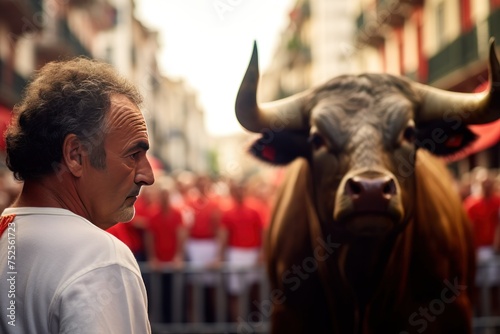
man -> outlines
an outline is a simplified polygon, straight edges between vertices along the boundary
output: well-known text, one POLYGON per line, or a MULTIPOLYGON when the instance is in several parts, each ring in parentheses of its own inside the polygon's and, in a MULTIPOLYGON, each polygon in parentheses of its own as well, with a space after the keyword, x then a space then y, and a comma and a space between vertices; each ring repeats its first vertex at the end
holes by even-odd
POLYGON ((29 86, 22 101, 14 108, 14 121, 6 132, 7 165, 17 179, 24 181, 20 195, 12 205, 3 212, 0 222, 0 302, 0 333, 141 333, 150 333, 146 293, 138 266, 131 252, 124 244, 103 230, 119 222, 132 220, 134 213, 134 204, 142 186, 154 183, 152 169, 145 155, 149 145, 146 123, 138 107, 142 98, 133 86, 115 73, 110 65, 81 58, 65 62, 52 62, 43 67, 29 86))

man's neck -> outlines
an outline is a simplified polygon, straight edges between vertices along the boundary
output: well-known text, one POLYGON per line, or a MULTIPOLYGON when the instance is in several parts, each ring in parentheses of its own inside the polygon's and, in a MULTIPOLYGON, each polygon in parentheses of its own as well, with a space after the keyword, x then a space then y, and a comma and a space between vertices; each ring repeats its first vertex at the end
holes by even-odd
POLYGON ((79 203, 77 194, 72 190, 75 189, 66 182, 62 182, 50 176, 48 176, 41 179, 35 180, 36 181, 30 180, 25 181, 20 194, 16 200, 12 205, 12 207, 50 207, 66 209, 86 218, 89 219, 88 215, 84 211, 83 207, 77 203, 79 203))

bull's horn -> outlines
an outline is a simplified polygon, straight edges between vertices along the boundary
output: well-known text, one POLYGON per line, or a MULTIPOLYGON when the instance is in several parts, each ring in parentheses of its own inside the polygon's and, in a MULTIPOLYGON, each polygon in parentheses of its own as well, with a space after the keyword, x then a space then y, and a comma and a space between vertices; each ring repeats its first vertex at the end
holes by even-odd
POLYGON ((457 118, 467 124, 481 124, 488 123, 500 118, 500 65, 496 56, 494 39, 490 38, 489 68, 489 87, 486 91, 478 93, 463 93, 451 92, 442 90, 421 84, 415 83, 415 85, 422 98, 422 106, 416 118, 418 122, 422 122, 436 120, 440 119, 445 120, 456 120, 457 118))
POLYGON ((260 132, 266 129, 276 130, 285 129, 302 129, 308 125, 308 118, 304 115, 302 110, 308 91, 291 96, 277 101, 265 103, 259 105, 256 98, 259 76, 258 56, 256 43, 254 42, 253 50, 251 59, 239 89, 235 104, 236 116, 240 124, 249 131, 256 132, 260 132))

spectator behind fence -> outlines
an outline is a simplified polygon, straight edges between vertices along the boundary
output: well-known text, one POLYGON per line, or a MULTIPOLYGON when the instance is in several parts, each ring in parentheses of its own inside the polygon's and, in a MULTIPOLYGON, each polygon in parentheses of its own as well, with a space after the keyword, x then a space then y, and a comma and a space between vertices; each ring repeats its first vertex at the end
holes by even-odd
POLYGON ((28 85, 23 99, 14 109, 14 121, 6 133, 7 165, 17 178, 24 181, 20 195, 11 207, 4 210, 1 217, 0 260, 0 307, 0 333, 135 333, 139 334, 150 333, 146 293, 137 262, 128 248, 120 241, 103 230, 121 221, 130 221, 134 215, 134 204, 142 186, 154 183, 154 176, 146 155, 149 144, 146 124, 139 108, 142 99, 135 87, 117 75, 111 66, 100 62, 81 58, 69 61, 48 63, 38 72, 33 82, 28 85))
MULTIPOLYGON (((486 285, 500 285, 500 271, 495 262, 494 263, 495 254, 500 251, 499 227, 500 209, 500 197, 497 191, 494 172, 482 167, 479 167, 473 170, 472 193, 464 200, 464 207, 471 221, 472 225, 474 239, 477 255, 478 268, 476 276, 476 282, 479 286, 486 285)), ((498 309, 498 304, 493 306, 498 309)))
POLYGON ((222 213, 221 224, 218 235, 219 245, 219 259, 226 262, 230 268, 236 271, 228 276, 228 286, 230 306, 230 316, 232 321, 236 321, 238 317, 239 311, 238 296, 246 289, 251 288, 251 300, 257 300, 257 283, 260 281, 261 273, 255 270, 257 266, 262 260, 262 238, 264 229, 262 221, 258 212, 247 204, 245 200, 245 195, 246 188, 244 184, 237 182, 232 182, 230 186, 230 192, 232 200, 232 206, 222 213), (239 272, 240 269, 244 269, 244 272, 239 272))
MULTIPOLYGON (((181 268, 184 263, 184 257, 185 241, 187 233, 186 229, 183 223, 182 215, 180 210, 172 206, 170 198, 171 190, 164 181, 159 187, 158 199, 156 203, 152 205, 151 209, 152 213, 147 227, 145 231, 145 245, 148 263, 153 270, 161 270, 166 267, 181 268)), ((171 299, 172 301, 172 274, 169 272, 162 274, 162 293, 161 297, 163 306, 163 315, 162 322, 170 322, 172 318, 171 299)))
POLYGON ((214 265, 217 259, 217 248, 216 235, 220 220, 220 214, 219 205, 213 196, 212 191, 212 182, 209 177, 200 175, 195 178, 194 186, 189 189, 186 193, 186 203, 191 208, 193 215, 192 223, 188 227, 188 239, 186 245, 186 252, 189 263, 192 267, 200 269, 207 269, 206 272, 194 274, 190 277, 190 286, 188 290, 188 307, 191 320, 196 320, 194 310, 195 306, 192 301, 194 296, 193 291, 193 284, 197 284, 202 286, 203 293, 207 302, 203 311, 205 319, 212 322, 215 318, 215 288, 217 275, 208 271, 209 268, 214 265))
MULTIPOLYGON (((210 193, 210 181, 202 177, 197 179, 194 187, 187 194, 186 203, 191 208, 193 215, 193 221, 188 227, 188 238, 186 246, 187 257, 191 265, 198 267, 207 268, 215 262, 217 253, 216 236, 216 232, 219 224, 220 214, 218 204, 212 197, 210 193)), ((215 284, 213 275, 207 274, 200 278, 201 282, 207 285, 211 285, 215 284)))
POLYGON ((500 251, 500 240, 498 240, 500 205, 500 196, 497 191, 496 186, 496 182, 494 173, 484 168, 475 169, 475 178, 473 186, 475 190, 465 199, 464 204, 467 213, 472 223, 475 246, 480 252, 484 249, 489 252, 500 251))

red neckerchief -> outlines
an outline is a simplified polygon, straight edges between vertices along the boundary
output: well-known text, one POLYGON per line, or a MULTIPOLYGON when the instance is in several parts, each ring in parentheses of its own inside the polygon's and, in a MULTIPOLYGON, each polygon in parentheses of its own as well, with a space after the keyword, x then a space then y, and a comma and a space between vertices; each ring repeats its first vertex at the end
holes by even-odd
POLYGON ((14 214, 10 215, 2 216, 0 218, 0 237, 1 237, 3 233, 7 228, 9 224, 13 221, 16 215, 14 214))

